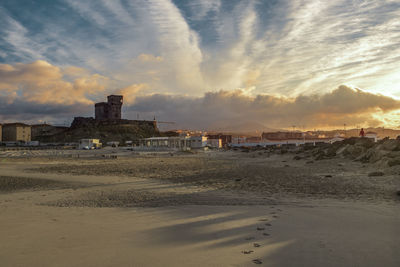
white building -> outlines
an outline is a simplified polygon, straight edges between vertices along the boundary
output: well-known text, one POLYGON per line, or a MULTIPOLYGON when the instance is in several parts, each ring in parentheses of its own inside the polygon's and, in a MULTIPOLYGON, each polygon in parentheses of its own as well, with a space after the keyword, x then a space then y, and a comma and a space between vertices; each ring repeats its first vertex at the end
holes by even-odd
POLYGON ((207 145, 212 148, 222 148, 222 139, 208 139, 207 141, 207 145))
POLYGON ((207 137, 203 136, 180 136, 176 137, 154 137, 142 139, 139 141, 139 145, 138 149, 149 150, 183 150, 198 149, 207 147, 207 137))
POLYGON ((241 144, 246 143, 246 137, 242 137, 238 136, 240 137, 232 137, 232 143, 235 144, 241 144))
POLYGON ((378 140, 378 134, 374 132, 367 132, 365 135, 366 138, 369 138, 374 140, 374 142, 377 142, 378 140))
POLYGON ((319 143, 329 143, 331 144, 335 142, 344 140, 345 139, 338 137, 334 137, 336 138, 327 138, 299 139, 293 139, 271 140, 267 140, 265 139, 260 142, 248 142, 237 144, 233 144, 230 146, 235 147, 255 147, 259 146, 263 147, 272 146, 279 146, 290 145, 297 146, 309 144, 315 145, 319 143))
POLYGON ((207 139, 209 139, 205 136, 201 135, 202 136, 193 136, 189 137, 190 141, 190 147, 193 148, 203 148, 207 146, 207 139))
POLYGON ((147 138, 139 140, 139 149, 150 150, 190 150, 190 141, 189 137, 183 136, 179 136, 181 137, 155 137, 147 138))
POLYGON ((97 149, 102 147, 102 144, 99 139, 81 139, 79 142, 79 149, 97 149))

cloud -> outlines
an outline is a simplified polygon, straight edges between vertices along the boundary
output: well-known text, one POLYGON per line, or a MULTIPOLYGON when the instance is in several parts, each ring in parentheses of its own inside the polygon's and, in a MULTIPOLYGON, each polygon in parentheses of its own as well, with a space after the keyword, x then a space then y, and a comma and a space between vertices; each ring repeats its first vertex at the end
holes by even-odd
POLYGON ((206 15, 210 12, 216 12, 220 9, 221 5, 221 1, 219 0, 194 0, 187 3, 189 6, 193 19, 198 20, 204 19, 206 15))
MULTIPOLYGON (((0 6, 0 23, 2 24, 2 28, 0 40, 8 44, 7 51, 9 53, 13 55, 17 55, 21 58, 27 60, 31 60, 35 58, 40 58, 46 47, 43 43, 42 45, 32 40, 28 36, 29 30, 23 25, 18 21, 13 18, 0 6)), ((3 55, 3 57, 8 55, 3 55)))
POLYGON ((63 69, 63 74, 72 78, 76 77, 85 76, 89 75, 91 73, 88 70, 80 67, 73 66, 69 66, 64 68, 63 69))
POLYGON ((168 0, 106 1, 88 0, 83 2, 76 0, 66 0, 59 2, 26 4, 25 10, 12 2, 0 5, 0 57, 4 58, 3 62, 28 62, 34 60, 43 60, 59 66, 68 65, 79 67, 114 79, 116 89, 132 84, 147 83, 154 93, 186 94, 199 97, 207 91, 254 87, 254 91, 259 94, 278 94, 293 97, 302 94, 322 94, 340 84, 352 84, 376 92, 382 92, 383 88, 388 92, 399 96, 400 73, 399 68, 400 39, 399 26, 400 4, 395 1, 346 1, 296 0, 284 1, 208 0, 176 1, 168 0))
MULTIPOLYGON (((379 126, 390 125, 388 118, 392 121, 400 121, 400 100, 387 96, 371 93, 364 90, 343 85, 330 92, 320 95, 301 95, 293 98, 264 94, 252 95, 248 91, 239 89, 228 91, 207 92, 203 96, 197 97, 178 94, 149 94, 149 86, 145 84, 133 84, 110 93, 124 94, 124 102, 123 117, 129 119, 135 119, 139 113, 141 119, 151 119, 155 116, 159 121, 173 121, 177 123, 173 127, 203 130, 246 131, 291 128, 294 124, 298 129, 333 128, 342 128, 345 123, 348 127, 363 126, 379 126)), ((11 99, 6 95, 0 95, 0 120, 6 121, 15 120, 35 122, 44 120, 58 124, 62 121, 70 121, 76 116, 93 116, 93 101, 65 101, 61 103, 51 100, 51 93, 41 93, 47 101, 40 101, 28 94, 16 93, 11 99)), ((90 79, 80 78, 73 83, 63 82, 78 89, 80 97, 93 89, 90 79)), ((51 80, 59 82, 61 69, 45 76, 50 78, 50 84, 54 84, 51 80)), ((0 70, 15 71, 15 66, 1 65, 0 70)), ((21 75, 30 83, 32 74, 21 75)), ((50 68, 50 64, 39 63, 50 68)), ((40 71, 41 76, 48 72, 40 71)), ((34 77, 41 82, 41 78, 34 77)))
POLYGON ((25 64, 23 63, 17 63, 13 65, 7 64, 0 64, 0 96, 8 99, 8 102, 16 100, 42 104, 47 104, 72 105, 77 103, 84 104, 89 104, 94 102, 88 96, 104 91, 109 80, 108 78, 97 74, 90 74, 81 68, 69 67, 64 70, 45 61, 38 60, 34 62, 25 64), (71 81, 66 80, 65 75, 73 77, 71 81))
POLYGON ((93 105, 78 103, 67 105, 62 105, 51 103, 42 104, 34 102, 26 101, 22 99, 12 99, 14 100, 9 102, 7 98, 0 96, 0 123, 14 122, 18 121, 19 122, 32 123, 32 124, 44 122, 51 123, 55 125, 62 125, 69 126, 70 123, 75 116, 93 116, 93 105))
POLYGON ((148 85, 146 84, 133 84, 131 85, 126 87, 118 90, 114 93, 116 94, 125 96, 123 100, 125 104, 133 104, 137 96, 145 90, 148 89, 148 85))
POLYGON ((144 63, 147 62, 159 62, 163 61, 163 58, 160 56, 156 56, 149 54, 140 54, 138 57, 138 59, 139 61, 144 63))
MULTIPOLYGON (((330 1, 312 0, 254 1, 240 0, 198 0, 186 1, 164 0, 111 1, 103 0, 63 0, 53 1, 26 2, 23 7, 15 1, 3 1, 0 6, 0 63, 0 96, 8 103, 18 100, 30 103, 57 103, 61 105, 90 104, 94 101, 103 101, 105 95, 123 89, 127 92, 126 103, 139 103, 138 99, 144 99, 144 92, 176 103, 175 109, 184 111, 187 105, 178 100, 182 98, 196 106, 200 112, 204 112, 197 102, 211 94, 222 94, 227 98, 227 93, 238 95, 237 87, 242 90, 242 96, 265 101, 268 96, 273 98, 272 104, 294 102, 286 107, 292 109, 303 101, 321 107, 323 101, 337 101, 329 90, 340 84, 353 84, 370 92, 390 94, 400 97, 400 67, 399 63, 400 45, 399 19, 400 5, 399 1, 345 0, 330 1)), ((336 110, 341 105, 329 106, 334 112, 321 112, 314 116, 307 115, 307 122, 295 123, 317 125, 317 119, 324 120, 329 116, 329 123, 336 123, 368 120, 361 112, 347 117, 336 110)), ((255 114, 256 120, 268 126, 274 118, 264 121, 263 116, 255 114)), ((350 98, 355 94, 362 99, 363 94, 346 91, 350 98)), ((382 120, 379 116, 368 119, 378 123, 382 120)), ((289 119, 285 119, 283 124, 294 124, 289 119)), ((379 112, 387 113, 383 105, 379 112)), ((251 111, 242 111, 250 117, 251 111)), ((236 118, 243 120, 239 113, 236 118)), ((207 126, 206 120, 200 125, 207 126)), ((229 118, 228 114, 220 118, 229 118)), ((338 90, 337 95, 344 93, 338 90)), ((220 125, 220 120, 214 120, 220 125)))
POLYGON ((341 86, 336 89, 323 95, 300 96, 293 98, 279 97, 271 95, 262 95, 250 96, 241 90, 229 91, 208 92, 201 97, 193 97, 159 94, 144 96, 138 96, 133 104, 128 109, 128 114, 139 114, 150 117, 154 115, 161 120, 175 121, 178 127, 197 129, 218 130, 261 130, 271 128, 290 128, 295 125, 300 128, 304 127, 308 129, 342 127, 344 123, 350 127, 355 125, 374 126, 380 125, 384 121, 373 117, 374 113, 385 113, 400 110, 400 101, 383 95, 369 93, 360 89, 355 89, 345 86, 341 86), (248 129, 242 128, 245 125, 248 129))

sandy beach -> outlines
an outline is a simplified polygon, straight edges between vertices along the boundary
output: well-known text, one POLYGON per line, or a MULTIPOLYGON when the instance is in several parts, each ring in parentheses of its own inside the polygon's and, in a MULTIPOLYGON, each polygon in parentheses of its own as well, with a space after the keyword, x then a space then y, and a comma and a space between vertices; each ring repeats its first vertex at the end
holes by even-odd
POLYGON ((314 161, 307 158, 295 159, 292 153, 282 155, 265 151, 230 151, 199 153, 142 153, 116 149, 95 151, 58 151, 1 153, 0 160, 0 255, 4 266, 260 266, 400 266, 400 261, 399 198, 397 194, 400 182, 396 173, 390 172, 381 176, 369 176, 376 166, 342 158, 314 161))
POLYGON ((0 0, 0 267, 252 267, 400 267, 400 0, 376 1, 270 0, 0 0))

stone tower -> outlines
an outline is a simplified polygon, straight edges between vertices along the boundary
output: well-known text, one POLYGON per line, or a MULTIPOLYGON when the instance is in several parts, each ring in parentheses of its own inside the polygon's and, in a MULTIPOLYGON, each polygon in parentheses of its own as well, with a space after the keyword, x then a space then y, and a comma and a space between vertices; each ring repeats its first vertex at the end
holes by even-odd
POLYGON ((107 97, 108 102, 104 102, 96 103, 95 106, 95 119, 98 120, 117 120, 121 119, 121 110, 123 102, 123 96, 121 95, 111 95, 107 97))
POLYGON ((109 119, 121 119, 121 110, 123 102, 123 96, 121 95, 111 95, 107 97, 108 101, 109 111, 109 119))

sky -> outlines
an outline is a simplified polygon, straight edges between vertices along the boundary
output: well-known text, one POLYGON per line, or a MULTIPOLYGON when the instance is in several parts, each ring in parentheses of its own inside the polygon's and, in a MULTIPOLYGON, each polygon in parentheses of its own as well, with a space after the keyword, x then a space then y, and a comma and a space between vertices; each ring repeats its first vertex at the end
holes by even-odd
POLYGON ((0 122, 21 121, 31 123, 49 122, 56 124, 69 124, 75 116, 94 116, 94 102, 104 101, 109 94, 124 94, 123 117, 129 119, 153 119, 176 122, 171 127, 204 130, 246 130, 287 129, 295 125, 300 129, 326 129, 331 128, 380 126, 396 128, 400 125, 400 14, 400 0, 214 0, 1 0, 0 6, 0 122))

